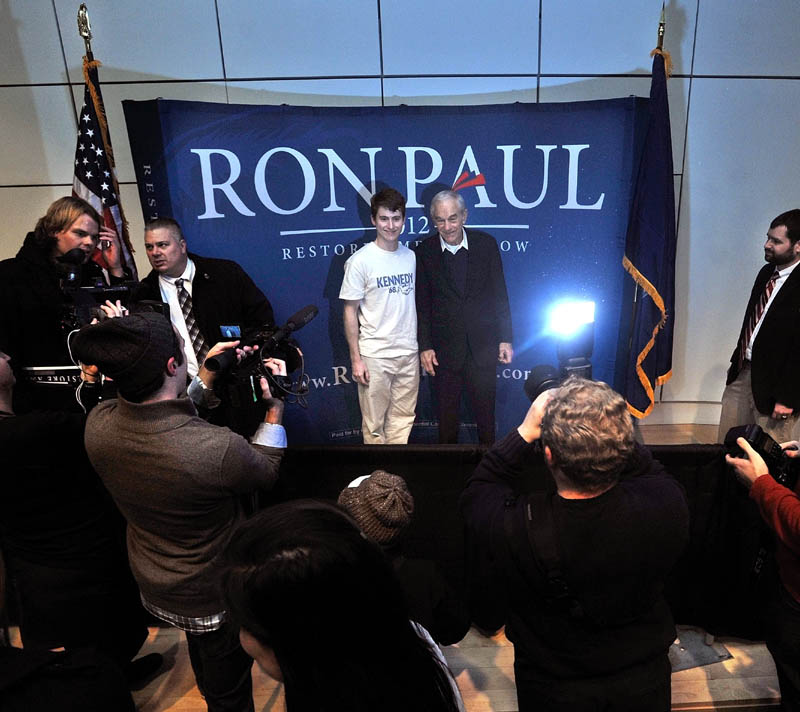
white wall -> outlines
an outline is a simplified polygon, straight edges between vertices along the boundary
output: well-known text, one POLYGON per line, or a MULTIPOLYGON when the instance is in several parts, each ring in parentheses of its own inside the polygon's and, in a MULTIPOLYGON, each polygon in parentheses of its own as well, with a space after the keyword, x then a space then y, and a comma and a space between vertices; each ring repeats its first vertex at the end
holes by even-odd
MULTIPOLYGON (((427 0, 89 0, 94 53, 103 63, 100 74, 124 200, 135 248, 140 244, 142 222, 120 100, 158 97, 237 103, 283 103, 311 105, 458 104, 579 100, 649 94, 650 51, 655 44, 661 0, 468 0, 457 3, 427 0)), ((800 3, 795 0, 669 0, 665 44, 675 63, 670 95, 679 226, 674 374, 649 422, 716 422, 728 356, 733 349, 754 273, 762 263, 762 241, 771 217, 798 205, 800 126, 794 111, 800 103, 800 55, 796 47, 800 3)), ((53 199, 70 191, 75 135, 75 104, 82 101, 81 59, 84 49, 76 28, 76 0, 0 0, 0 119, 3 147, 0 157, 0 211, 5 217, 0 236, 0 258, 10 257, 53 199)), ((137 251, 140 270, 147 270, 142 250, 137 251)))

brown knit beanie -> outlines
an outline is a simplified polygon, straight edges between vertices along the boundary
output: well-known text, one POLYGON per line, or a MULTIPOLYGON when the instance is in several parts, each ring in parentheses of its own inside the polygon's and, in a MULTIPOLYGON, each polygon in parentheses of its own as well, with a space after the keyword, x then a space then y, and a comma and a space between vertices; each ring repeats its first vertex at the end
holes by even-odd
POLYGON ((170 321, 161 313, 143 312, 117 318, 108 319, 96 324, 84 326, 73 338, 70 345, 73 355, 84 364, 97 366, 102 374, 114 380, 121 396, 131 398, 145 396, 159 388, 163 382, 163 376, 168 359, 175 354, 176 338, 170 321))
POLYGON ((414 500, 402 477, 380 470, 376 470, 368 476, 355 481, 341 492, 338 501, 356 521, 365 535, 382 546, 389 546, 397 542, 404 533, 411 521, 414 509, 414 500))

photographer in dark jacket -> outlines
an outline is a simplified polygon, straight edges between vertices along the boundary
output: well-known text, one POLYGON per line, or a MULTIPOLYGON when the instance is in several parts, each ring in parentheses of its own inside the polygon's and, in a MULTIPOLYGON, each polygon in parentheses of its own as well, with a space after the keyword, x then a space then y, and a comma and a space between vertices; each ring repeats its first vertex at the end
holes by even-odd
POLYGON ((523 423, 487 452, 462 494, 461 507, 473 537, 492 553, 497 575, 505 583, 507 604, 506 634, 515 646, 515 675, 520 710, 569 712, 598 709, 620 712, 667 712, 670 708, 670 667, 667 652, 676 634, 671 614, 662 592, 664 580, 688 541, 688 510, 683 489, 644 448, 634 443, 632 423, 624 399, 605 384, 571 377, 559 388, 543 393, 532 405, 523 423), (535 441, 540 441, 557 493, 519 493, 525 461, 537 456, 535 441))
MULTIPOLYGON (((774 533, 776 541, 775 557, 777 562, 779 579, 774 582, 771 597, 764 612, 767 646, 775 662, 781 691, 781 708, 794 712, 800 711, 800 498, 797 485, 792 490, 780 484, 771 476, 764 460, 741 436, 736 442, 746 454, 746 458, 738 458, 726 455, 727 462, 732 465, 739 479, 749 490, 750 498, 755 501, 764 520, 774 533)), ((788 457, 796 458, 800 453, 797 440, 781 444, 788 457)), ((800 468, 800 460, 792 464, 800 468)))
POLYGON ((470 627, 469 613, 466 606, 448 583, 432 559, 407 556, 405 540, 413 519, 414 499, 403 477, 381 470, 377 470, 367 476, 359 477, 348 485, 339 495, 338 502, 355 520, 364 534, 379 545, 390 560, 404 593, 409 612, 409 618, 424 627, 435 641, 441 645, 451 645, 463 639, 470 627))
POLYGON ((90 204, 80 198, 68 196, 56 200, 38 221, 33 232, 28 233, 21 248, 15 257, 0 262, 0 342, 4 343, 16 372, 18 384, 15 394, 15 407, 21 412, 40 409, 70 407, 75 405, 72 389, 47 386, 33 387, 22 378, 20 368, 35 366, 71 366, 66 338, 71 329, 73 298, 62 289, 62 278, 58 268, 59 261, 67 255, 72 264, 80 267, 80 280, 76 286, 107 286, 101 267, 91 259, 99 245, 112 283, 124 281, 126 275, 122 265, 119 239, 114 231, 103 226, 102 218, 90 204))

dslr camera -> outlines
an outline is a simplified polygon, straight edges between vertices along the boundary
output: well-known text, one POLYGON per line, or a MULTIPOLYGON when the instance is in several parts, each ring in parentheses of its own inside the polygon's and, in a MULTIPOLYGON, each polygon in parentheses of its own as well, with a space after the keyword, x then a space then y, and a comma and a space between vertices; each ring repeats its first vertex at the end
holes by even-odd
POLYGON ((764 460, 769 470, 769 474, 780 484, 793 491, 798 479, 798 466, 786 454, 778 443, 758 425, 754 424, 732 427, 726 434, 724 444, 727 452, 734 457, 746 457, 746 455, 736 442, 739 437, 743 437, 750 445, 764 460))

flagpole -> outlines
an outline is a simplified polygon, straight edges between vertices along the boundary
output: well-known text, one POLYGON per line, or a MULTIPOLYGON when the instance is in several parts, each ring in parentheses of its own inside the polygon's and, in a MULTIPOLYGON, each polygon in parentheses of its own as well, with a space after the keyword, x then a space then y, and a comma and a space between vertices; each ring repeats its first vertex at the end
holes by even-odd
MULTIPOLYGON (((662 0, 662 5, 661 14, 659 20, 657 38, 657 46, 656 48, 658 52, 663 53, 663 46, 665 31, 665 2, 662 0)), ((659 386, 658 397, 659 403, 663 397, 663 384, 659 386)))
MULTIPOLYGON (((135 280, 137 274, 127 223, 119 195, 119 189, 109 131, 97 73, 100 62, 94 59, 91 46, 92 32, 86 3, 81 3, 77 15, 78 32, 84 41, 86 53, 83 58, 84 92, 84 104, 78 119, 78 135, 75 158, 75 171, 73 179, 73 194, 89 202, 103 217, 104 224, 115 230, 119 238, 123 266, 135 280)), ((93 258, 105 268, 104 260, 101 256, 93 258)))
POLYGON ((85 3, 81 3, 77 15, 78 32, 85 42, 86 54, 88 61, 93 61, 93 55, 91 47, 91 41, 92 37, 90 20, 89 19, 87 7, 85 3))
POLYGON ((626 246, 623 267, 634 279, 634 292, 631 310, 632 319, 626 368, 625 396, 630 412, 638 419, 648 416, 663 394, 661 387, 672 375, 671 353, 674 318, 674 257, 675 243, 673 174, 666 81, 670 73, 670 56, 663 48, 665 29, 665 6, 663 2, 658 31, 658 46, 650 52, 653 61, 647 129, 637 172, 636 184, 626 236, 626 246), (648 220, 644 220, 645 213, 652 214, 648 220))

